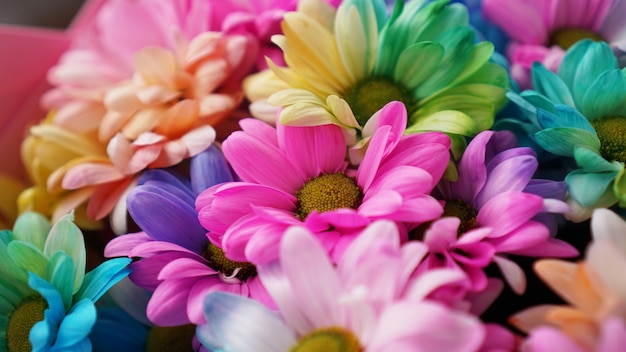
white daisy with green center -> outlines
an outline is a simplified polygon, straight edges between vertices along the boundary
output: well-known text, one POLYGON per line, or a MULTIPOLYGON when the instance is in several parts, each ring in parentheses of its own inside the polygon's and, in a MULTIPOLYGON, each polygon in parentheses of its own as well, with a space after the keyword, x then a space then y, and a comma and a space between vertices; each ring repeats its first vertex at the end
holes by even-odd
POLYGON ((285 14, 282 26, 284 35, 275 35, 272 40, 283 50, 287 67, 279 67, 270 61, 271 72, 263 72, 247 79, 244 84, 247 96, 253 103, 250 110, 257 117, 274 123, 274 112, 267 103, 280 108, 280 122, 286 125, 307 125, 336 124, 361 137, 366 137, 362 131, 372 115, 390 101, 402 101, 409 111, 406 133, 425 131, 441 131, 450 135, 458 153, 465 142, 463 136, 472 136, 492 126, 495 112, 505 103, 505 92, 509 82, 505 69, 489 60, 493 52, 493 45, 488 42, 475 43, 474 31, 468 26, 468 10, 463 4, 449 4, 448 0, 427 1, 423 0, 396 1, 393 12, 389 18, 383 0, 345 0, 336 10, 321 0, 303 0, 296 11, 285 14))
POLYGON ((131 261, 127 258, 120 258, 107 261, 85 275, 86 256, 85 245, 82 233, 73 222, 73 215, 67 215, 51 226, 45 218, 37 213, 24 213, 17 219, 13 229, 0 231, 0 338, 0 351, 16 352, 57 350, 74 351, 87 351, 92 348, 88 336, 96 320, 96 310, 94 304, 109 288, 127 275, 129 271, 126 267, 131 261))
POLYGON ((616 58, 608 44, 587 39, 576 43, 566 54, 556 75, 537 62, 533 67, 533 82, 534 90, 528 90, 518 94, 512 92, 508 94, 511 100, 518 104, 526 114, 520 125, 525 132, 531 134, 534 141, 543 149, 553 154, 574 159, 578 168, 568 173, 565 178, 574 211, 568 215, 571 220, 580 221, 590 218, 593 208, 608 207, 617 203, 622 207, 626 207, 626 181, 624 166, 626 162, 626 69, 620 69, 616 58))

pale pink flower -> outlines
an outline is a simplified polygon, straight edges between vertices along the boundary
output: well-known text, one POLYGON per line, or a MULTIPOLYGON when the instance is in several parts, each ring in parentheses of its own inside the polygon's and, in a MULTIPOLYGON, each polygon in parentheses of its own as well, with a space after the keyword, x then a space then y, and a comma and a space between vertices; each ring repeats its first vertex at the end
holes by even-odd
POLYGON ((318 236, 333 258, 338 259, 345 248, 365 226, 377 219, 390 219, 400 224, 415 219, 418 223, 431 220, 442 214, 441 205, 429 194, 448 165, 450 140, 445 134, 435 132, 403 136, 407 115, 406 110, 400 102, 393 102, 384 107, 379 113, 394 121, 393 125, 381 125, 373 135, 364 158, 357 170, 349 168, 345 159, 347 145, 341 129, 334 125, 307 127, 284 126, 278 123, 277 129, 257 120, 249 119, 241 121, 243 131, 233 133, 223 144, 224 155, 243 182, 231 182, 215 186, 200 194, 196 202, 200 220, 214 243, 221 243, 228 257, 234 260, 258 263, 269 261, 277 257, 279 240, 286 229, 293 225, 304 225, 318 236))
POLYGON ((261 309, 252 302, 222 294, 211 294, 204 300, 208 324, 198 327, 198 338, 210 349, 228 345, 231 351, 246 351, 251 349, 265 351, 287 351, 295 346, 302 346, 328 333, 343 344, 343 350, 351 351, 476 351, 484 341, 485 329, 477 318, 448 308, 424 298, 435 289, 463 278, 461 272, 445 269, 425 274, 414 281, 406 281, 425 252, 423 244, 413 242, 401 247, 398 230, 392 222, 380 221, 372 224, 348 248, 336 267, 324 248, 312 233, 301 227, 294 227, 288 230, 281 241, 279 260, 258 267, 260 278, 277 305, 281 318, 269 311, 261 309), (237 328, 247 331, 246 339, 236 338, 234 322, 239 322, 237 328), (253 321, 247 318, 252 314, 257 318, 253 321))

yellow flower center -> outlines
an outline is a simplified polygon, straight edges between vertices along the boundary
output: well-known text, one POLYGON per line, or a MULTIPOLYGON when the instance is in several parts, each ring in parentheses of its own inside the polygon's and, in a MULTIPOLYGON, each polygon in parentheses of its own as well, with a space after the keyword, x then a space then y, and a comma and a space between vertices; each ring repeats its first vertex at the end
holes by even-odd
POLYGON ((626 163, 626 117, 612 116, 591 120, 591 123, 594 128, 601 143, 600 154, 607 160, 612 161, 614 160, 626 163))
POLYGON ((196 332, 196 326, 192 324, 169 327, 164 327, 154 326, 150 331, 147 338, 146 348, 145 352, 160 352, 179 351, 183 352, 188 351, 193 351, 192 344, 192 340, 196 332))
POLYGON ((389 102, 394 101, 400 101, 405 105, 410 116, 415 109, 417 104, 413 97, 412 92, 403 86, 387 78, 368 78, 359 82, 354 86, 344 92, 343 97, 348 103, 360 125, 364 126, 371 116, 389 102))
POLYGON ((457 237, 468 231, 476 228, 476 221, 477 213, 472 206, 465 202, 461 200, 450 200, 445 202, 444 211, 442 217, 455 217, 460 218, 461 222, 457 231, 457 237))
POLYGON ((5 339, 8 352, 28 352, 32 350, 32 346, 29 339, 29 335, 31 330, 36 323, 44 319, 44 313, 48 306, 48 302, 41 296, 37 295, 24 298, 10 316, 6 331, 5 339))
POLYGON ((358 340, 353 333, 342 328, 336 327, 327 328, 316 330, 306 335, 299 340, 295 346, 291 347, 290 352, 359 352, 363 350, 358 340))
POLYGON ((551 33, 549 41, 549 45, 556 45, 560 47, 564 50, 566 50, 579 41, 585 39, 591 39, 595 41, 604 41, 601 37, 595 33, 591 31, 586 29, 572 28, 564 28, 555 31, 551 33))
POLYGON ((247 262, 238 262, 227 259, 222 249, 210 243, 209 243, 203 253, 203 255, 207 260, 211 268, 223 274, 228 277, 235 277, 243 282, 250 277, 257 276, 256 268, 254 265, 247 262))
POLYGON ((340 172, 335 174, 324 174, 307 181, 301 189, 296 192, 297 204, 296 213, 302 221, 314 210, 321 213, 342 208, 349 208, 356 209, 361 203, 363 196, 362 192, 353 179, 340 172))

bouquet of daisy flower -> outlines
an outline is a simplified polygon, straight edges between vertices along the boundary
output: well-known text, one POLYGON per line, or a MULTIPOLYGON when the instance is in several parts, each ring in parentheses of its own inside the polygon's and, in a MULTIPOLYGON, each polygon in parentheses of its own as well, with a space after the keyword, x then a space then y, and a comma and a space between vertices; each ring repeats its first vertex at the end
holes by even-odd
POLYGON ((18 108, 0 112, 5 150, 21 160, 1 168, 0 226, 0 351, 221 351, 225 352, 492 351, 620 351, 626 344, 626 186, 626 0, 264 0, 95 0, 87 3, 53 55, 38 62, 42 76, 12 90, 9 82, 0 82, 0 97, 31 93, 18 108))

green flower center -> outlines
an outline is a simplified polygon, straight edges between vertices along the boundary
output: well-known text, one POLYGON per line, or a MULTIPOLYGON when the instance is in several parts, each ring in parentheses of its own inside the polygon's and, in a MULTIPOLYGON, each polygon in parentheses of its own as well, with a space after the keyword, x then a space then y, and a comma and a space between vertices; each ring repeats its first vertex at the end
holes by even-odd
POLYGON ((164 327, 154 326, 150 331, 147 338, 146 348, 145 352, 158 352, 181 351, 193 351, 192 344, 192 340, 196 332, 196 326, 192 324, 169 327, 164 327))
POLYGON ((9 317, 9 321, 6 330, 6 334, 5 338, 8 352, 30 352, 32 348, 29 338, 30 331, 36 323, 44 319, 44 313, 48 306, 47 301, 40 295, 26 297, 20 302, 17 307, 9 317))
POLYGON ((472 206, 465 202, 461 200, 447 200, 444 207, 444 212, 442 217, 458 217, 461 221, 459 227, 457 231, 457 237, 468 231, 476 228, 476 221, 477 213, 472 206))
POLYGON ((210 267, 228 277, 235 277, 242 281, 246 281, 249 277, 257 276, 256 268, 253 264, 246 262, 238 262, 227 259, 222 249, 210 243, 209 243, 203 253, 203 255, 209 263, 210 267))
POLYGON ((314 210, 321 213, 342 208, 349 208, 356 209, 360 205, 363 198, 363 193, 353 179, 340 172, 335 174, 324 174, 307 181, 301 189, 296 192, 297 204, 296 213, 302 221, 314 210))
POLYGON ((317 352, 321 351, 328 352, 357 352, 362 351, 362 349, 357 338, 351 332, 339 327, 332 327, 323 329, 316 330, 311 333, 306 335, 299 340, 296 345, 291 348, 289 352, 317 352))
POLYGON ((591 120, 591 123, 594 128, 601 143, 600 154, 607 160, 612 161, 614 160, 626 163, 626 117, 612 116, 591 120))
POLYGON ((572 28, 564 28, 555 31, 551 33, 549 40, 550 45, 556 45, 560 47, 564 50, 566 50, 579 41, 585 39, 591 39, 595 41, 604 41, 601 37, 592 31, 586 29, 572 28))
POLYGON ((403 86, 387 78, 368 78, 359 82, 354 86, 344 92, 343 97, 348 103, 360 125, 364 126, 371 116, 389 102, 394 101, 400 101, 405 105, 410 116, 415 109, 417 104, 413 97, 412 92, 403 86))

